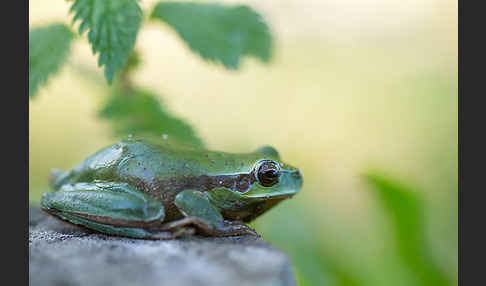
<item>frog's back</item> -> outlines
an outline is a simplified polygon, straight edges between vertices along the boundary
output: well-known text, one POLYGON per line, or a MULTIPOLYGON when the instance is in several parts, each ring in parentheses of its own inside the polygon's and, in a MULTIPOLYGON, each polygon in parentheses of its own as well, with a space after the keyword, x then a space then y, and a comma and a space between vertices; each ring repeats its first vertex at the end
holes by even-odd
MULTIPOLYGON (((190 160, 191 156, 184 156, 184 152, 175 149, 169 145, 154 145, 141 140, 125 140, 104 148, 87 158, 81 163, 70 171, 60 173, 56 172, 57 176, 52 181, 52 186, 56 189, 62 185, 67 183, 86 182, 92 182, 96 180, 125 182, 133 184, 141 181, 146 184, 152 184, 155 179, 161 180, 197 173, 203 173, 204 171, 195 160, 190 160)), ((189 152, 203 152, 205 151, 195 149, 189 152)))
POLYGON ((205 156, 201 155, 208 151, 201 149, 191 148, 183 149, 180 147, 167 144, 154 144, 143 141, 122 141, 115 145, 122 149, 121 155, 119 159, 115 164, 115 176, 121 180, 129 182, 140 181, 151 185, 159 182, 191 175, 198 176, 207 172, 207 168, 204 167, 201 161, 196 158, 205 156))
POLYGON ((230 174, 247 173, 259 156, 255 153, 239 154, 211 151, 205 149, 163 142, 155 143, 142 140, 135 140, 124 140, 102 149, 89 157, 73 169, 56 176, 52 183, 53 188, 58 189, 62 184, 81 182, 92 182, 96 180, 126 182, 132 185, 144 185, 152 187, 156 184, 173 180, 184 180, 184 178, 198 178, 203 179, 207 176, 218 176, 224 174, 230 174))
POLYGON ((194 149, 182 150, 167 144, 153 144, 140 140, 125 140, 104 148, 87 158, 74 168, 66 172, 58 171, 52 172, 51 185, 55 191, 67 184, 73 184, 83 182, 94 182, 99 181, 127 183, 135 189, 147 194, 163 203, 166 210, 166 217, 173 219, 181 216, 173 205, 174 198, 180 191, 189 185, 179 178, 192 174, 203 174, 205 169, 200 167, 197 160, 190 160, 194 157, 193 152, 199 153, 205 151, 194 149))
POLYGON ((105 156, 104 152, 94 155, 95 159, 90 162, 91 165, 98 160, 97 157, 103 157, 102 164, 99 166, 112 164, 114 173, 116 177, 124 181, 142 180, 146 183, 153 183, 159 181, 165 181, 175 179, 182 180, 189 177, 214 176, 226 174, 232 174, 245 173, 249 172, 260 155, 253 153, 241 154, 227 153, 188 146, 175 144, 168 144, 163 142, 157 143, 151 143, 140 140, 131 140, 127 141, 122 141, 110 147, 113 151, 109 151, 105 156), (114 157, 118 157, 115 163, 110 163, 114 161, 114 157), (114 153, 120 154, 115 156, 114 153))

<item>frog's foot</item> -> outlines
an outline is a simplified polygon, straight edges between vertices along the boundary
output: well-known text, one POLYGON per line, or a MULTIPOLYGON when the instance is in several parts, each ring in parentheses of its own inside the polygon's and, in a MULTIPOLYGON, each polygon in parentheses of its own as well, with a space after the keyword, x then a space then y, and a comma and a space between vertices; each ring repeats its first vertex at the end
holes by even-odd
POLYGON ((218 209, 210 203, 205 194, 201 192, 193 190, 187 190, 178 194, 175 200, 175 204, 185 217, 180 220, 167 223, 161 226, 161 229, 166 230, 172 230, 191 225, 196 227, 198 233, 208 236, 232 236, 244 234, 258 235, 254 230, 247 226, 243 222, 237 221, 228 221, 224 220, 218 209))
POLYGON ((197 233, 207 236, 230 236, 243 235, 245 234, 258 236, 258 234, 251 228, 246 225, 242 222, 238 221, 222 221, 222 225, 214 226, 210 223, 204 219, 199 217, 192 216, 190 217, 186 217, 182 219, 164 224, 159 227, 160 230, 164 230, 171 231, 177 233, 181 230, 186 230, 189 226, 193 226, 197 229, 192 229, 197 233))
MULTIPOLYGON (((163 207, 161 203, 123 183, 103 182, 96 182, 94 183, 80 183, 64 185, 57 191, 44 194, 41 202, 41 206, 43 210, 55 216, 72 223, 94 230, 104 233, 122 236, 141 238, 164 237, 161 233, 155 234, 146 230, 161 225, 165 216, 163 207)), ((173 236, 172 232, 165 235, 169 236, 173 236)))
POLYGON ((192 227, 186 226, 187 227, 183 227, 172 229, 168 229, 165 231, 158 229, 160 230, 154 230, 150 231, 150 235, 144 238, 158 240, 173 239, 181 237, 190 236, 191 236, 196 233, 196 229, 192 227))
POLYGON ((255 230, 248 226, 244 223, 240 221, 225 221, 225 227, 228 231, 227 232, 233 233, 238 235, 245 234, 257 236, 259 236, 259 235, 255 230))

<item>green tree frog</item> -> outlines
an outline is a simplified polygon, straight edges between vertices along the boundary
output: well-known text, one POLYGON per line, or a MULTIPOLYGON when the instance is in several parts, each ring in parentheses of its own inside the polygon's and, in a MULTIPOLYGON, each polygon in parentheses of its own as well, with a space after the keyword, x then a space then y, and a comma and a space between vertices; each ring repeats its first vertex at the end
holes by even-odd
POLYGON ((256 235, 255 231, 244 223, 251 221, 283 200, 296 194, 301 188, 303 180, 300 170, 281 161, 278 152, 268 145, 250 153, 231 153, 210 151, 205 149, 170 144, 162 141, 155 143, 140 139, 127 139, 107 147, 97 152, 69 171, 53 170, 49 180, 53 191, 44 193, 41 202, 41 208, 48 213, 66 221, 106 234, 137 238, 156 239, 169 239, 184 235, 198 234, 205 236, 230 236, 244 234, 256 235))

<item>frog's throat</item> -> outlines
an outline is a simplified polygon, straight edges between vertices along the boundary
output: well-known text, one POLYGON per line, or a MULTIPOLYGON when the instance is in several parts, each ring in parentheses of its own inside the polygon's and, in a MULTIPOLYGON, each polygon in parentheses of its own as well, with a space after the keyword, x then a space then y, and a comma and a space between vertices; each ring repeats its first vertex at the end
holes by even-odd
POLYGON ((155 184, 158 186, 163 186, 178 190, 191 189, 197 189, 206 192, 218 187, 223 187, 243 193, 247 192, 257 180, 253 172, 249 173, 230 174, 220 175, 215 175, 185 176, 162 180, 155 180, 155 184))

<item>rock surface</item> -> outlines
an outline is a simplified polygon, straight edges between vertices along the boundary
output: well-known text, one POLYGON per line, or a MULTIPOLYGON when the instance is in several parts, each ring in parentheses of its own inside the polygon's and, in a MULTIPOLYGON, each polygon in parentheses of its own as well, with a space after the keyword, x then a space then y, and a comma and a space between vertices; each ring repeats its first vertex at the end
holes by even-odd
POLYGON ((90 231, 58 220, 31 206, 29 212, 29 285, 101 285, 105 286, 142 285, 152 286, 159 285, 209 285, 213 286, 222 285, 279 285, 292 286, 296 284, 292 268, 287 256, 258 237, 250 236, 243 236, 224 238, 215 238, 193 237, 174 240, 163 240, 157 241, 134 239, 110 236, 90 231))

